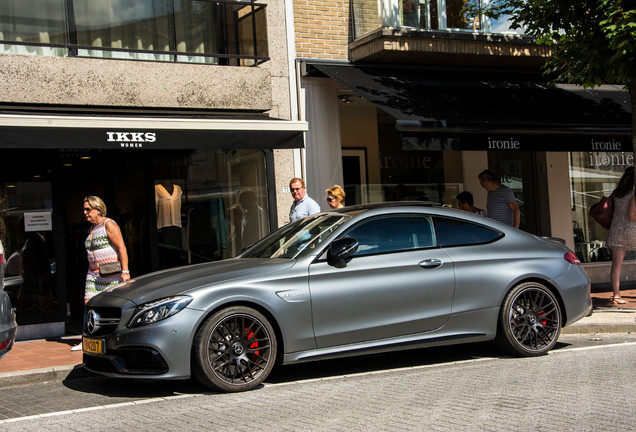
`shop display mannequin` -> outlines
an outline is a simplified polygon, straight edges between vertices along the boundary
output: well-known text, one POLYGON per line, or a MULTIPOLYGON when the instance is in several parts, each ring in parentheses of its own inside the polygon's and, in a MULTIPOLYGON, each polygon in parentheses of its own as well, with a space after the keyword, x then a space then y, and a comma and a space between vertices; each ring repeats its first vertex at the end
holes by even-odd
POLYGON ((159 234, 160 242, 180 248, 182 247, 182 239, 181 230, 182 226, 181 213, 181 200, 183 192, 180 186, 170 181, 166 181, 155 184, 155 196, 157 220, 157 226, 159 234))

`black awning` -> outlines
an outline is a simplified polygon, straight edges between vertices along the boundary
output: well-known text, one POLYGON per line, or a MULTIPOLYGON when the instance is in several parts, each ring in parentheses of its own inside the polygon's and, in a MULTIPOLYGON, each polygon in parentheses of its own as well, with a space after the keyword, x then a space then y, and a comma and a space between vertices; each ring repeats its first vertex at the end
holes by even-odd
POLYGON ((396 119, 396 127, 403 137, 410 137, 410 144, 424 148, 476 150, 501 149, 512 146, 511 150, 585 151, 590 150, 619 151, 624 148, 631 152, 631 113, 630 96, 621 86, 607 85, 591 90, 572 85, 548 85, 539 74, 515 72, 425 69, 421 68, 315 63, 310 65, 336 80, 396 119))
POLYGON ((280 120, 230 120, 224 119, 192 120, 157 118, 131 118, 123 119, 102 117, 36 116, 0 116, 0 148, 37 149, 61 148, 68 149, 123 149, 127 148, 168 150, 173 149, 287 149, 304 147, 304 133, 307 127, 305 122, 292 122, 280 120))

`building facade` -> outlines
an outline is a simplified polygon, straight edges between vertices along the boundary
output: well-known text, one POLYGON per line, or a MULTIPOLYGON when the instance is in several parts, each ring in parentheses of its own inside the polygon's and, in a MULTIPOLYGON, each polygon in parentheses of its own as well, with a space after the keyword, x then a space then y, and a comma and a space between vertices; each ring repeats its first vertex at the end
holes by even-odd
MULTIPOLYGON (((631 106, 629 94, 619 86, 605 85, 589 91, 573 85, 549 85, 539 69, 550 52, 548 47, 539 47, 520 30, 512 31, 506 16, 496 21, 488 19, 480 10, 488 2, 443 0, 294 0, 297 66, 301 81, 304 114, 309 124, 306 153, 309 195, 320 196, 334 183, 345 185, 347 204, 420 198, 456 207, 456 194, 470 190, 478 207, 486 208, 486 193, 476 177, 487 167, 500 175, 503 184, 513 189, 521 211, 521 229, 534 234, 562 238, 578 255, 595 283, 609 283, 609 251, 605 247, 606 231, 588 217, 589 208, 603 196, 610 194, 627 166, 635 164, 631 139, 631 106)), ((636 270, 633 253, 623 270, 623 278, 633 282, 636 270)))
POLYGON ((133 2, 117 0, 6 0, 0 12, 0 233, 9 257, 5 281, 17 313, 20 339, 62 335, 66 323, 81 322, 87 261, 84 246, 89 227, 82 213, 82 199, 90 194, 104 198, 110 216, 121 227, 129 254, 131 276, 171 267, 228 258, 286 221, 291 197, 281 192, 296 173, 294 158, 302 146, 306 123, 299 120, 295 75, 289 71, 294 59, 290 45, 291 3, 286 1, 224 0, 140 0, 133 2), (256 220, 247 220, 247 215, 257 215, 256 220))

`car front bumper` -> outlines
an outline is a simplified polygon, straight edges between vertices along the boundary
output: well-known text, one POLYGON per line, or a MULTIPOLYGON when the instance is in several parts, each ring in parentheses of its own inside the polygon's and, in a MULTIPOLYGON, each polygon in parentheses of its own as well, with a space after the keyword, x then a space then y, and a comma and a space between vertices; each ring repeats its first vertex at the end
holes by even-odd
POLYGON ((163 379, 186 379, 190 377, 190 364, 191 346, 202 312, 186 308, 175 315, 153 324, 135 328, 127 328, 123 317, 127 314, 122 314, 122 320, 112 332, 105 333, 97 331, 90 334, 84 329, 84 365, 88 370, 103 375, 114 377, 125 377, 163 379), (101 352, 89 352, 91 347, 101 346, 101 352))

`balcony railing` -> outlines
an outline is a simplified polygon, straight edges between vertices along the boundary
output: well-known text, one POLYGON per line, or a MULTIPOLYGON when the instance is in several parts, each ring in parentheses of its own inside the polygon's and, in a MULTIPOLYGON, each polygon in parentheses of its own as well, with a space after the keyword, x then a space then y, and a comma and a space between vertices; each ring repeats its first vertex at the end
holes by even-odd
POLYGON ((511 30, 507 15, 495 20, 487 17, 485 13, 489 0, 351 0, 352 13, 354 21, 354 38, 358 38, 381 27, 406 28, 424 30, 446 30, 462 32, 492 33, 505 34, 523 34, 522 30, 511 30))

